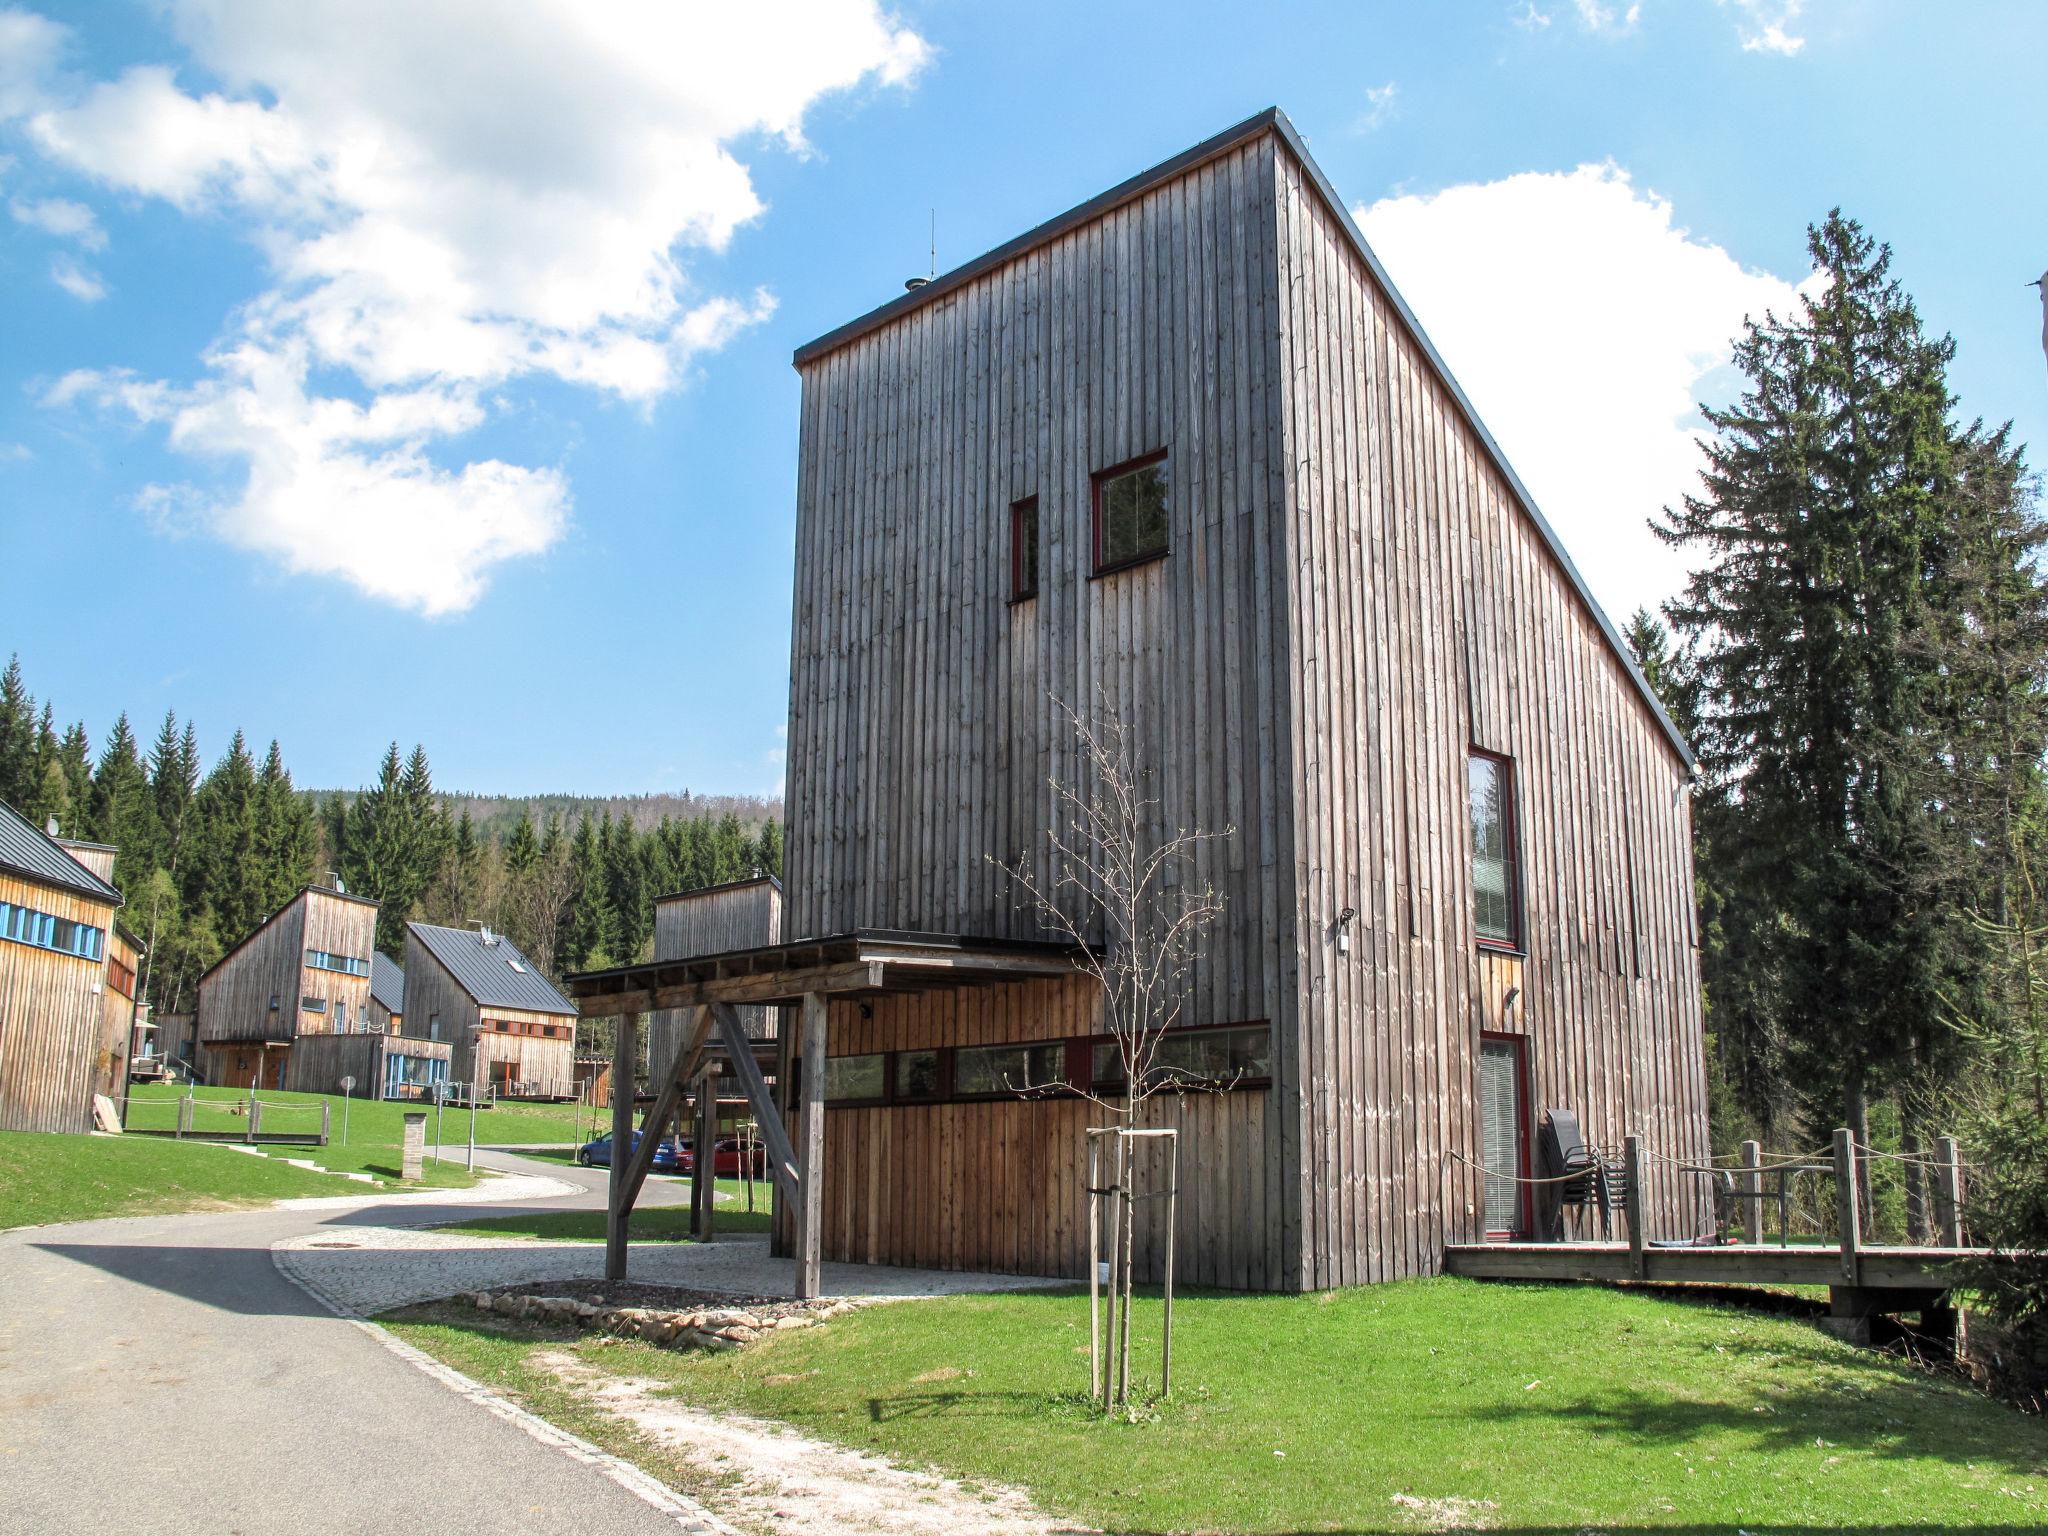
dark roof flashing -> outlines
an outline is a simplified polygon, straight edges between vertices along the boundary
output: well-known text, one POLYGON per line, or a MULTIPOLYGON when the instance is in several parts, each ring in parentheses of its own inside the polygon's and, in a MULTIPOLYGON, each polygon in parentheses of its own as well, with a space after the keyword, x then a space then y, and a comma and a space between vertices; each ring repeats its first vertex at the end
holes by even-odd
POLYGON ((1099 218, 1194 169, 1272 132, 1294 157, 1432 367, 1496 468, 1533 522, 1545 546, 1607 642, 1658 727, 1688 773, 1696 768, 1696 758, 1554 531, 1359 229, 1349 210, 1285 113, 1274 105, 966 263, 797 348, 792 363, 798 370, 921 306, 932 303, 1072 230, 1099 218))
POLYGON ((772 874, 762 874, 701 887, 683 889, 658 895, 651 899, 656 904, 660 904, 723 893, 764 884, 771 885, 779 892, 782 888, 780 878, 772 874))

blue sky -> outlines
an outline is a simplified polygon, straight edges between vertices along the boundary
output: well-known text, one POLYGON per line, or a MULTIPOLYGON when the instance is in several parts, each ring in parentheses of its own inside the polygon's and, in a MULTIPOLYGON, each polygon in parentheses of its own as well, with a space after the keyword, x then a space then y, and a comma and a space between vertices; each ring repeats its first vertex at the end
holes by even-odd
POLYGON ((1692 474, 1690 402, 1727 393, 1726 345, 1744 313, 1787 302, 1806 273, 1802 229, 1837 203, 1890 243, 1929 324, 1955 333, 1962 407, 2048 443, 2048 381, 2031 278, 2048 266, 2048 203, 2035 162, 2048 6, 1861 0, 1530 0, 1274 7, 942 3, 677 7, 318 1, 0 5, 0 651, 19 650, 33 689, 99 736, 124 707, 145 737, 167 705, 196 720, 210 758, 234 727, 277 739, 302 784, 359 784, 391 739, 425 742, 443 786, 503 792, 778 791, 786 698, 798 344, 886 299, 924 265, 932 209, 943 269, 1276 101, 1291 114, 1611 612, 1662 597, 1682 574, 1640 527, 1692 474))

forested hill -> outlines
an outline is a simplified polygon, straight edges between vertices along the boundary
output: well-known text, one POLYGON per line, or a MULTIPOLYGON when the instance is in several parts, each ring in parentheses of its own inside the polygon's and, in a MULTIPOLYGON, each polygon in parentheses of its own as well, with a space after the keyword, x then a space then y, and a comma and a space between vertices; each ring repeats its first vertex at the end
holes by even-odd
MULTIPOLYGON (((467 813, 479 836, 498 841, 508 836, 524 814, 539 827, 556 817, 571 827, 586 817, 600 821, 607 817, 615 823, 630 823, 636 832, 648 832, 664 822, 735 817, 752 834, 768 821, 782 821, 781 797, 692 793, 686 789, 678 793, 602 796, 550 793, 530 795, 499 795, 461 791, 438 791, 435 798, 453 821, 467 813)), ((336 799, 351 805, 361 790, 314 790, 304 792, 318 805, 336 799)))

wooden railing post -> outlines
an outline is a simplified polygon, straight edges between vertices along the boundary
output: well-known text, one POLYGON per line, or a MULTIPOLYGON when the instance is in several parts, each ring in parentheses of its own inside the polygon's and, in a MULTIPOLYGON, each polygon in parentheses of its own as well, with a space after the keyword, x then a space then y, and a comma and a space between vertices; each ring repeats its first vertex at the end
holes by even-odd
POLYGON ((260 1131, 262 1102, 252 1092, 250 1105, 249 1123, 245 1139, 250 1143, 254 1143, 260 1131))
POLYGON ((329 1145, 331 1130, 331 1102, 323 1098, 321 1105, 322 1120, 321 1139, 321 1146, 329 1145))
POLYGON ((1762 1189, 1760 1144, 1754 1140, 1746 1140, 1741 1145, 1742 1170, 1739 1187, 1742 1197, 1742 1225, 1744 1242, 1757 1245, 1762 1240, 1762 1189))
POLYGON ((1853 1285, 1859 1282, 1861 1241, 1855 1141, 1849 1128, 1838 1128, 1833 1135, 1833 1163, 1837 1187, 1836 1198, 1839 1230, 1842 1279, 1844 1284, 1853 1285))
POLYGON ((1937 1157, 1939 1165, 1935 1171, 1934 1200, 1939 1239, 1942 1246, 1956 1248, 1963 1246, 1962 1214, 1962 1175, 1959 1143, 1954 1136, 1944 1136, 1937 1139, 1937 1157))
POLYGON ((1625 1188, 1625 1207, 1628 1232, 1631 1276, 1637 1280, 1644 1280, 1646 1273, 1645 1242, 1641 1178, 1642 1164, 1639 1136, 1631 1134, 1624 1137, 1625 1188))

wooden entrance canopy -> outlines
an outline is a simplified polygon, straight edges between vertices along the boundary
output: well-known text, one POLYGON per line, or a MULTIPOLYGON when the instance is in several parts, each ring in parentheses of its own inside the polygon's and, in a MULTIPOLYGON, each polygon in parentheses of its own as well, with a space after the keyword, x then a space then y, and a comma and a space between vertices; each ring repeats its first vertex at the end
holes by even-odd
MULTIPOLYGON (((571 975, 565 986, 584 1018, 617 1017, 613 1067, 613 1148, 608 1209, 606 1274, 614 1282, 626 1279, 629 1216, 652 1163, 659 1133, 693 1092, 702 1103, 714 1029, 721 1036, 725 1067, 739 1079, 761 1130, 778 1194, 795 1211, 796 1296, 813 1299, 820 1287, 827 1003, 830 998, 996 984, 1071 975, 1083 955, 1068 944, 886 930, 861 930, 841 935, 571 975), (785 1122, 792 1055, 787 1029, 780 1031, 776 1095, 772 1095, 734 1008, 744 1004, 793 1006, 801 1008, 802 1101, 797 1107, 801 1147, 791 1146, 785 1122), (647 1133, 628 1159, 616 1151, 631 1144, 634 1095, 616 1090, 633 1077, 641 1014, 676 1009, 686 1014, 673 1061, 649 1064, 654 1102, 642 1122, 647 1133)), ((702 1147, 695 1163, 699 1209, 711 1198, 712 1160, 702 1147)))

